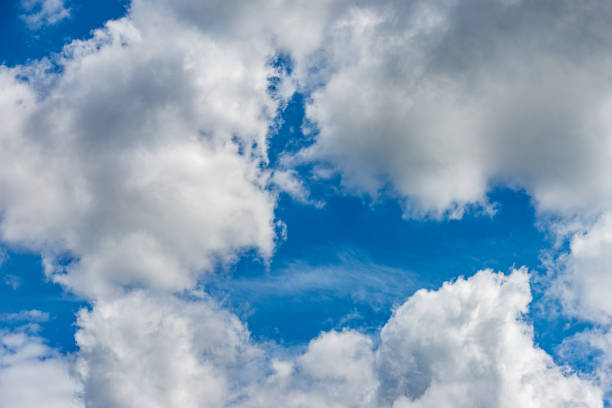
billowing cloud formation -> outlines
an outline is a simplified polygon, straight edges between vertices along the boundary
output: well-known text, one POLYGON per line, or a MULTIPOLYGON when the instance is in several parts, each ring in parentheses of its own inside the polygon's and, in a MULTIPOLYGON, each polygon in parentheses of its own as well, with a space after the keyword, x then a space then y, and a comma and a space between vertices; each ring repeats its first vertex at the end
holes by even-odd
POLYGON ((92 311, 81 311, 78 323, 81 327, 75 338, 80 348, 78 368, 85 382, 85 396, 88 407, 244 407, 287 406, 329 406, 333 400, 337 406, 350 406, 363 403, 361 397, 368 396, 372 401, 376 384, 373 371, 372 341, 365 336, 354 332, 327 333, 312 342, 307 352, 295 360, 270 359, 267 351, 253 342, 247 329, 237 318, 206 298, 185 300, 169 295, 156 295, 146 291, 138 291, 114 300, 96 303, 92 311))
POLYGON ((82 328, 75 337, 80 348, 78 368, 84 379, 86 404, 91 407, 171 407, 221 407, 231 401, 242 377, 248 378, 249 373, 247 368, 252 361, 257 361, 260 352, 249 343, 248 332, 237 318, 209 301, 183 301, 168 295, 155 295, 146 291, 132 293, 116 300, 97 302, 91 312, 82 311, 77 322, 82 328))
POLYGON ((205 298, 186 300, 139 291, 113 300, 96 303, 92 311, 83 311, 79 318, 80 329, 76 337, 80 350, 78 367, 84 379, 86 406, 97 407, 258 407, 275 406, 298 407, 435 407, 451 405, 458 407, 486 406, 491 407, 601 407, 601 393, 595 387, 556 366, 547 354, 533 345, 532 328, 521 319, 531 298, 527 272, 519 270, 508 276, 483 271, 469 279, 446 284, 438 291, 419 291, 397 310, 381 331, 379 345, 366 335, 350 330, 323 333, 311 342, 304 353, 294 358, 283 357, 282 350, 255 344, 237 318, 205 298))
POLYGON ((81 400, 82 385, 70 372, 71 365, 69 361, 45 345, 41 338, 23 329, 12 332, 0 330, 0 400, 3 406, 19 408, 38 407, 61 408, 74 408, 83 407, 81 400))
POLYGON ((202 32, 184 27, 165 17, 162 31, 153 18, 132 18, 141 24, 136 27, 131 19, 111 21, 89 41, 71 43, 58 59, 63 71, 60 75, 42 72, 46 65, 0 70, 1 103, 0 158, 0 211, 3 215, 0 231, 3 241, 43 252, 48 273, 71 289, 94 297, 124 286, 155 287, 176 290, 191 287, 201 271, 211 270, 216 263, 229 261, 243 248, 256 248, 265 258, 272 253, 274 242, 274 196, 266 191, 268 175, 260 166, 266 159, 266 138, 270 117, 275 113, 277 102, 267 91, 269 77, 275 74, 269 62, 273 51, 258 42, 232 42, 230 38, 221 45, 202 32), (30 74, 30 84, 19 80, 17 76, 30 74), (66 267, 65 258, 73 259, 66 267), (36 89, 45 94, 42 100, 36 89))
POLYGON ((500 407, 528 406, 533 407, 601 406, 600 392, 574 377, 565 375, 545 352, 533 346, 532 328, 521 319, 531 298, 526 270, 518 270, 507 276, 484 271, 467 280, 460 279, 452 284, 447 283, 439 291, 419 291, 396 311, 381 333, 381 345, 378 351, 378 371, 382 379, 380 392, 384 400, 395 401, 395 407, 483 406, 500 407))
POLYGON ((577 4, 571 1, 497 1, 466 1, 380 2, 351 9, 330 28, 324 53, 329 69, 324 85, 314 93, 308 107, 308 117, 317 123, 320 132, 315 145, 304 154, 309 158, 329 161, 341 171, 345 185, 373 195, 387 186, 404 199, 407 216, 459 217, 471 205, 486 205, 486 194, 491 185, 502 184, 526 189, 541 210, 573 215, 579 212, 596 212, 612 206, 612 195, 608 175, 612 171, 611 88, 608 76, 611 67, 609 53, 612 37, 608 22, 612 14, 611 4, 601 1, 577 4))

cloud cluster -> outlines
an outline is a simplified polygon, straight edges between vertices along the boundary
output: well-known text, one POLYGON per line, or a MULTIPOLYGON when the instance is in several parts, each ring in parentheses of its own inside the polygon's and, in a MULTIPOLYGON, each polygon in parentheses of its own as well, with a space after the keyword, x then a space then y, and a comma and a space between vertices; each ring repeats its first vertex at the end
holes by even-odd
MULTIPOLYGON (((612 156, 609 90, 607 86, 610 6, 604 3, 496 1, 370 2, 134 0, 126 17, 109 22, 88 40, 73 42, 52 59, 0 70, 0 233, 1 242, 42 253, 47 276, 92 301, 78 316, 76 381, 70 372, 71 362, 46 347, 40 338, 22 331, 1 333, 0 396, 17 407, 41 405, 34 399, 43 398, 47 406, 132 407, 405 407, 470 406, 601 407, 601 390, 554 364, 550 356, 533 344, 532 327, 521 318, 531 298, 527 273, 521 269, 508 276, 487 271, 445 285, 439 291, 419 291, 395 312, 387 324, 373 338, 351 330, 323 333, 296 356, 276 345, 256 344, 241 321, 203 294, 192 291, 198 280, 221 264, 231 263, 247 249, 267 259, 274 253, 276 196, 271 182, 307 203, 308 195, 293 169, 268 169, 267 136, 277 110, 296 88, 313 91, 307 107, 308 118, 319 127, 315 145, 299 153, 300 159, 331 165, 341 173, 346 186, 374 196, 387 187, 404 201, 407 216, 459 217, 470 206, 486 206, 486 191, 497 182, 528 190, 542 212, 592 215, 612 206, 612 190, 607 182, 612 156), (277 54, 288 53, 295 64, 291 78, 272 65, 277 54), (278 92, 270 92, 271 77, 279 77, 278 92)), ((575 239, 569 268, 604 271, 590 254, 611 227, 602 220, 603 229, 575 239)), ((591 281, 569 275, 591 299, 576 308, 608 312, 608 303, 591 281)))
POLYGON ((291 358, 278 346, 254 343, 244 325, 235 317, 201 294, 192 300, 140 291, 109 301, 97 302, 91 311, 81 311, 78 323, 81 327, 76 336, 80 349, 78 369, 84 380, 85 402, 90 407, 252 407, 435 407, 452 405, 458 407, 486 406, 491 407, 602 407, 601 390, 556 366, 545 352, 534 346, 532 329, 522 318, 531 299, 526 270, 518 270, 507 276, 489 271, 481 271, 473 277, 446 284, 437 291, 419 291, 398 309, 377 336, 378 340, 351 330, 325 332, 311 342, 303 353, 291 358))

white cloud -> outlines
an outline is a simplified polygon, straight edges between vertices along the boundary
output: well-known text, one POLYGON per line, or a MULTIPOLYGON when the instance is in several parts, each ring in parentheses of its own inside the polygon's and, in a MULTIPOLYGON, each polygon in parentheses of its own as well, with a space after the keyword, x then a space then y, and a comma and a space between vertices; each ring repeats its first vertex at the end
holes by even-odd
POLYGON ((30 67, 0 68, 2 130, 0 134, 0 210, 3 214, 0 232, 3 241, 42 252, 48 274, 74 291, 91 296, 100 296, 122 287, 153 287, 177 290, 191 287, 202 273, 210 272, 218 262, 230 262, 243 249, 255 248, 264 258, 271 255, 274 245, 274 195, 266 190, 269 174, 260 167, 266 160, 266 137, 270 120, 278 104, 267 92, 268 79, 274 72, 268 63, 275 50, 259 38, 213 40, 210 35, 163 16, 164 24, 157 26, 155 10, 148 9, 145 17, 137 6, 129 18, 109 22, 104 29, 96 31, 92 40, 72 42, 58 59, 64 69, 62 74, 43 73, 30 67), (75 260, 64 269, 57 261, 67 255, 75 260), (33 75, 29 84, 15 78, 23 73, 33 75))
POLYGON ((552 281, 550 282, 549 295, 561 303, 563 313, 571 317, 590 322, 593 326, 562 341, 558 353, 563 360, 568 361, 590 373, 606 393, 607 400, 612 400, 612 332, 610 328, 612 321, 612 303, 610 299, 612 284, 610 277, 612 270, 612 213, 607 212, 591 225, 576 232, 571 237, 568 252, 563 253, 550 263, 552 281))
POLYGON ((560 299, 566 313, 583 319, 602 324, 612 323, 612 301, 609 296, 612 291, 612 280, 610 276, 612 269, 612 213, 606 213, 593 225, 584 231, 576 232, 571 239, 569 252, 561 255, 554 265, 558 273, 552 284, 551 293, 560 299))
POLYGON ((60 355, 45 345, 41 339, 24 331, 11 331, 0 330, 0 400, 4 406, 18 408, 42 407, 57 408, 71 408, 84 407, 80 400, 80 395, 82 388, 79 382, 70 372, 71 362, 65 357, 60 355))
POLYGON ((82 311, 77 322, 81 328, 75 336, 80 349, 78 367, 85 384, 85 403, 91 407, 200 407, 204 401, 206 407, 223 407, 234 398, 241 381, 246 381, 251 374, 248 369, 250 364, 257 361, 258 351, 249 343, 248 332, 239 320, 210 301, 183 301, 168 295, 139 291, 111 301, 100 301, 95 303, 92 312, 82 311))
POLYGON ((522 319, 531 298, 526 270, 518 270, 507 276, 483 270, 468 280, 460 279, 453 283, 447 283, 437 291, 419 291, 397 310, 381 332, 381 346, 377 353, 378 370, 381 380, 380 393, 384 401, 393 402, 393 407, 436 407, 443 406, 466 407, 480 406, 497 407, 583 407, 602 406, 600 391, 558 367, 546 353, 533 345, 533 328, 522 319))
POLYGON ((295 170, 277 170, 273 172, 271 179, 273 185, 279 192, 283 192, 289 195, 294 200, 300 203, 305 204, 313 205, 320 208, 324 206, 324 203, 319 201, 313 201, 310 197, 310 191, 306 188, 295 170))
POLYGON ((187 300, 148 291, 138 291, 112 300, 95 302, 92 311, 81 311, 78 323, 80 327, 76 337, 80 349, 78 367, 85 382, 85 402, 92 407, 196 407, 205 402, 207 407, 261 407, 272 406, 295 407, 437 407, 441 406, 536 407, 602 407, 601 392, 594 386, 557 366, 545 352, 534 346, 531 326, 521 319, 531 298, 527 272, 521 269, 508 276, 483 271, 469 279, 446 284, 438 291, 419 291, 396 311, 380 333, 379 342, 355 331, 327 332, 311 341, 304 353, 291 357, 291 353, 279 346, 254 343, 244 325, 234 316, 204 297, 187 300))
POLYGON ((64 19, 70 17, 70 9, 65 4, 64 0, 21 0, 21 6, 26 13, 21 16, 31 30, 36 30, 41 28, 41 27, 55 24, 64 19))
POLYGON ((317 123, 320 133, 314 146, 303 153, 302 160, 329 161, 341 172, 346 187, 374 196, 388 185, 404 200, 407 216, 459 217, 469 206, 486 205, 486 194, 491 186, 501 184, 524 189, 533 197, 539 210, 571 215, 582 212, 596 212, 612 206, 612 190, 607 176, 612 170, 612 136, 609 117, 612 94, 606 78, 610 67, 609 48, 612 36, 607 20, 612 10, 605 1, 581 5, 563 1, 548 3, 490 1, 486 3, 466 1, 380 2, 355 7, 329 28, 323 53, 327 64, 326 83, 315 91, 308 106, 308 117, 317 123))
POLYGON ((372 351, 373 340, 362 334, 349 330, 340 332, 333 331, 324 333, 311 341, 306 351, 295 359, 274 359, 270 360, 271 374, 247 389, 245 400, 239 407, 250 408, 272 406, 295 407, 378 407, 376 396, 378 383, 374 369, 374 355, 372 351))

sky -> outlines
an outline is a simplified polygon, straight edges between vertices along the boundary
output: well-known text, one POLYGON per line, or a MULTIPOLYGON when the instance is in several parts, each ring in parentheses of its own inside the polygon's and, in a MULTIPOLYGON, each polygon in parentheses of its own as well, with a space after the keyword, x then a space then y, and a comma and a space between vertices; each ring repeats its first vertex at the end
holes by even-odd
POLYGON ((0 3, 0 256, 0 406, 21 407, 295 407, 612 407, 612 166, 612 57, 611 5, 607 1, 525 0, 298 1, 134 0, 13 0, 0 3))

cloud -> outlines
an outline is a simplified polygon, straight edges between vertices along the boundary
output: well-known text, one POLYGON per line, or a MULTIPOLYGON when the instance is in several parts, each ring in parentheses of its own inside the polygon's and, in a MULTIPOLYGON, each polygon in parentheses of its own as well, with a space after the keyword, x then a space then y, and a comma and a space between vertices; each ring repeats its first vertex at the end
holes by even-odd
POLYGON ((0 321, 9 322, 21 322, 25 321, 32 322, 45 322, 49 320, 49 313, 33 309, 35 310, 23 310, 17 313, 4 313, 0 314, 0 321))
POLYGON ((492 1, 487 4, 466 0, 460 1, 358 3, 330 26, 323 49, 325 65, 323 85, 315 89, 307 108, 307 116, 320 130, 315 145, 302 152, 301 160, 332 163, 342 175, 345 186, 354 191, 375 196, 389 187, 404 202, 406 215, 412 217, 460 217, 465 210, 486 204, 486 193, 492 186, 501 184, 526 190, 533 198, 539 211, 565 215, 596 213, 612 205, 612 190, 607 176, 611 170, 612 141, 610 127, 611 89, 606 85, 610 62, 608 51, 612 37, 607 21, 612 9, 606 1, 577 5, 573 2, 492 1))
POLYGON ((258 360, 259 352, 249 343, 248 332, 237 318, 206 299, 199 301, 185 301, 169 295, 139 291, 111 301, 98 301, 91 312, 84 310, 79 314, 78 323, 80 328, 75 337, 80 350, 78 368, 85 382, 85 403, 91 407, 200 407, 204 401, 207 407, 225 407, 235 396, 240 382, 248 380, 257 367, 249 369, 249 365, 258 360))
POLYGON ((6 407, 24 408, 42 406, 52 408, 71 408, 84 407, 79 397, 82 389, 79 381, 70 373, 71 361, 45 345, 42 339, 23 330, 14 331, 0 330, 0 399, 6 407))
POLYGON ((20 278, 18 277, 20 276, 9 274, 7 274, 3 276, 3 281, 2 283, 10 287, 14 290, 15 290, 20 287, 22 283, 20 278))
POLYGON ((95 303, 91 311, 83 310, 79 315, 76 339, 80 349, 77 367, 85 383, 85 403, 92 407, 197 407, 205 400, 208 407, 316 406, 339 407, 434 407, 450 405, 461 407, 481 406, 500 407, 524 406, 545 407, 574 406, 602 407, 601 392, 588 382, 555 365, 551 357, 533 344, 533 328, 521 318, 531 300, 528 275, 524 269, 508 275, 483 270, 470 279, 459 279, 435 291, 419 291, 398 308, 380 332, 378 340, 352 330, 326 332, 311 341, 304 352, 295 354, 277 345, 255 343, 246 328, 238 319, 202 294, 187 298, 142 291, 95 303))
POLYGON ((394 402, 394 407, 480 406, 503 407, 523 406, 544 407, 577 406, 602 406, 600 391, 555 365, 550 356, 533 345, 533 329, 523 318, 531 298, 526 270, 518 270, 507 276, 483 270, 468 280, 460 279, 453 283, 446 283, 437 291, 419 291, 397 310, 381 332, 381 345, 377 353, 378 372, 381 379, 380 394, 384 401, 394 402))
POLYGON ((207 32, 187 27, 153 9, 143 10, 136 5, 130 17, 109 22, 89 40, 72 42, 52 62, 61 66, 61 75, 46 70, 48 62, 26 67, 0 68, 1 105, 0 116, 4 125, 0 133, 0 210, 3 215, 0 227, 2 241, 43 253, 47 275, 71 289, 92 298, 126 287, 150 287, 178 290, 192 287, 197 279, 220 263, 232 262, 243 249, 256 249, 263 258, 271 256, 274 246, 274 195, 266 189, 270 174, 265 168, 268 127, 280 101, 267 92, 268 78, 276 73, 268 62, 275 51, 262 39, 213 39, 207 32))
POLYGON ((66 18, 70 17, 70 9, 65 4, 64 0, 21 0, 21 6, 25 12, 21 17, 26 23, 29 29, 33 30, 37 30, 45 26, 53 25, 66 18))
POLYGON ((273 185, 279 192, 283 192, 287 194, 298 203, 312 205, 318 208, 324 207, 324 203, 320 201, 313 201, 310 197, 310 193, 304 184, 300 179, 296 171, 294 170, 277 170, 273 172, 271 179, 273 185))
POLYGON ((557 274, 551 288, 552 294, 561 300, 565 312, 570 315, 601 324, 608 324, 612 322, 612 303, 609 294, 612 289, 612 281, 609 277, 612 266, 612 213, 606 213, 593 225, 588 229, 574 233, 570 242, 569 252, 561 255, 556 261, 557 274))
MULTIPOLYGON (((310 293, 329 295, 343 299, 349 298, 355 303, 368 305, 377 310, 389 308, 396 299, 403 299, 417 289, 421 283, 415 273, 403 269, 386 266, 367 260, 359 260, 359 254, 349 252, 339 253, 336 260, 323 265, 300 262, 293 262, 264 275, 226 278, 222 278, 209 282, 223 293, 231 293, 235 298, 260 300, 278 297, 300 297, 310 293)), ((318 252, 326 252, 325 248, 318 248, 318 252)))

